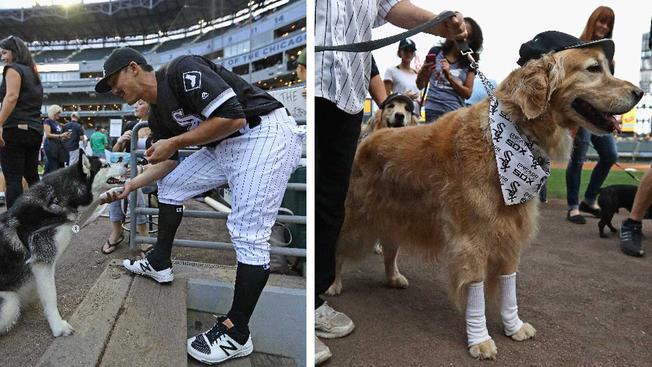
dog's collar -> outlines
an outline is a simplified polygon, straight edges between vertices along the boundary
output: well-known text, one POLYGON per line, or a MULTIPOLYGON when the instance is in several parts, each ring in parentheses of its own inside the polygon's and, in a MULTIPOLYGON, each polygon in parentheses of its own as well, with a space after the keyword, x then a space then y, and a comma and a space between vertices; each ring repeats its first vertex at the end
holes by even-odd
POLYGON ((510 205, 523 203, 537 196, 539 191, 546 181, 550 173, 550 161, 544 151, 532 140, 525 134, 520 133, 515 123, 510 120, 508 115, 502 111, 500 104, 497 99, 491 98, 489 110, 489 121, 492 140, 503 198, 506 205, 510 205))

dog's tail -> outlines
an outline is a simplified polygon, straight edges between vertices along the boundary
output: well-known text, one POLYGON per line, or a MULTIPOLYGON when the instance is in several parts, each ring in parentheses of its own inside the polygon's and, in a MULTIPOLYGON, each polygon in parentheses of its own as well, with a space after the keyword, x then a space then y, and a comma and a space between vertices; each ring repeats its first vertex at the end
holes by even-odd
POLYGON ((14 325, 17 321, 20 315, 20 300, 18 294, 15 292, 10 292, 4 291, 0 293, 0 334, 8 332, 14 325))

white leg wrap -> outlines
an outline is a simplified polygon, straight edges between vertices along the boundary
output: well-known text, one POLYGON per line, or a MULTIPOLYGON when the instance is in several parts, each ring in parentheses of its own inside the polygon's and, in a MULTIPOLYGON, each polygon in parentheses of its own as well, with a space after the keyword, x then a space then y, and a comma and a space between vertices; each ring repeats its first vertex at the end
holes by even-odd
POLYGON ((476 283, 471 283, 468 288, 468 293, 466 313, 466 326, 468 345, 470 347, 491 339, 486 326, 484 288, 483 282, 478 282, 476 283))
POLYGON ((507 336, 511 336, 518 332, 524 323, 518 318, 518 309, 516 295, 516 273, 511 273, 513 274, 500 276, 500 311, 505 333, 507 336))

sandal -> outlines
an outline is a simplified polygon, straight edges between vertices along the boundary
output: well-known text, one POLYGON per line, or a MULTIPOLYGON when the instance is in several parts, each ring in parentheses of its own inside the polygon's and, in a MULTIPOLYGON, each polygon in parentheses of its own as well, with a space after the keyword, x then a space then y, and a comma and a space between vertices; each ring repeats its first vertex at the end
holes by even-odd
POLYGON ((115 243, 110 243, 109 239, 107 239, 105 243, 101 248, 101 252, 106 255, 110 254, 115 251, 118 245, 124 240, 124 236, 122 234, 115 243))
POLYGON ((599 208, 595 208, 582 201, 579 205, 579 209, 580 211, 589 213, 593 215, 594 217, 599 218, 601 217, 601 209, 599 208))

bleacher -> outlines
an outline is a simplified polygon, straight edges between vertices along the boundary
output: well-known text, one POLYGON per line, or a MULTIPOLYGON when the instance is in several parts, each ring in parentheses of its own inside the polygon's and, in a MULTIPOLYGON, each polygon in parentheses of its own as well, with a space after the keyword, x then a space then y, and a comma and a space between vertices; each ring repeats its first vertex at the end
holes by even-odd
POLYGON ((161 44, 156 50, 157 53, 159 53, 171 50, 178 48, 183 44, 191 42, 193 40, 190 38, 180 38, 182 39, 178 39, 166 41, 161 44))
POLYGON ((204 34, 195 41, 196 42, 201 42, 213 38, 222 34, 226 33, 231 28, 225 27, 221 28, 214 29, 204 34))
POLYGON ((40 63, 53 62, 57 61, 64 60, 71 54, 72 54, 73 50, 46 50, 48 51, 43 51, 35 55, 34 58, 36 63, 40 63))
POLYGON ((98 60, 102 59, 110 54, 111 49, 103 48, 88 48, 82 50, 70 58, 69 57, 69 61, 81 61, 98 60))
MULTIPOLYGON (((633 161, 642 160, 652 160, 652 141, 644 140, 635 140, 627 139, 629 140, 622 139, 624 140, 617 140, 617 145, 618 157, 622 159, 629 159, 633 161)), ((592 145, 589 145, 587 153, 587 158, 593 160, 597 160, 599 157, 597 152, 592 145)))

